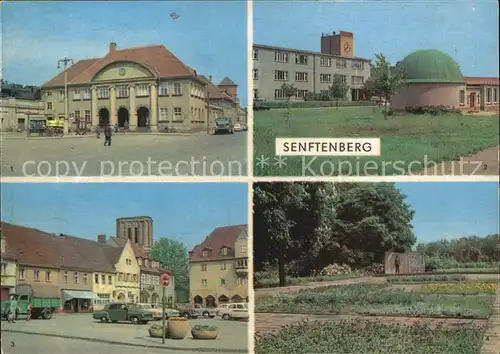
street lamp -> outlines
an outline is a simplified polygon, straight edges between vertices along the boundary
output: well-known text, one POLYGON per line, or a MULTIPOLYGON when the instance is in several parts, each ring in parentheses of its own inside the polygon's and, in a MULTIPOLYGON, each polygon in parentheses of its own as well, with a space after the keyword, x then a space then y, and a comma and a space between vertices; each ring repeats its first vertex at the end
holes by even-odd
POLYGON ((68 103, 69 105, 68 97, 67 76, 67 70, 68 66, 70 66, 74 64, 74 63, 73 59, 65 57, 63 59, 59 60, 58 59, 58 64, 57 68, 59 69, 64 68, 64 108, 65 114, 63 131, 65 135, 68 134, 69 128, 69 118, 68 114, 69 110, 68 103))

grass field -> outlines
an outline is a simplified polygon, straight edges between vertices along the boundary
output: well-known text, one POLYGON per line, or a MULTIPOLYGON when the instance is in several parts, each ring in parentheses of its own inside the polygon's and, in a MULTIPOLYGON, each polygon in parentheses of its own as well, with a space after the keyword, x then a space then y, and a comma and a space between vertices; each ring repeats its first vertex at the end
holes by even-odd
POLYGON ((254 176, 335 176, 402 175, 419 172, 425 168, 425 163, 448 161, 480 151, 499 144, 499 116, 475 116, 451 114, 434 117, 409 115, 383 117, 381 109, 377 107, 342 107, 338 108, 293 108, 288 123, 283 116, 285 110, 279 109, 264 111, 256 111, 254 117, 254 176), (381 138, 381 157, 325 157, 317 158, 287 157, 284 165, 279 166, 274 159, 275 155, 275 141, 276 137, 306 137, 325 138, 360 137, 381 138), (263 156, 270 159, 266 165, 259 164, 263 156))

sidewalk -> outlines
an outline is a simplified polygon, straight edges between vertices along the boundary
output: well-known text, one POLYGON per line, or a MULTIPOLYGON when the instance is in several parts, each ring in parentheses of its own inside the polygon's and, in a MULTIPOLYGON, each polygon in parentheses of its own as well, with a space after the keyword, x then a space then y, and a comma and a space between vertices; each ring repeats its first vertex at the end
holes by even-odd
MULTIPOLYGON (((62 139, 89 138, 97 139, 95 133, 91 133, 84 135, 69 134, 62 136, 35 136, 37 135, 28 136, 24 133, 6 133, 0 133, 1 139, 6 139, 13 140, 11 139, 22 140, 39 140, 62 139)), ((126 133, 117 133, 113 134, 114 138, 122 136, 166 136, 164 137, 173 136, 201 136, 210 135, 206 132, 182 133, 172 133, 150 132, 139 133, 133 132, 126 133)), ((101 133, 101 139, 104 139, 104 135, 101 133)))
POLYGON ((500 285, 497 285, 497 289, 495 299, 493 304, 492 309, 488 323, 488 327, 483 337, 483 344, 481 350, 481 354, 500 354, 500 285))

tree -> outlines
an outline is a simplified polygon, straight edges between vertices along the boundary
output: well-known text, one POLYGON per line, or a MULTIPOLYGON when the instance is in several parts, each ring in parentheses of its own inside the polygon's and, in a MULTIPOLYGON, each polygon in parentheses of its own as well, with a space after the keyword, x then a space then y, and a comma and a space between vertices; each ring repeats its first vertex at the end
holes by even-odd
POLYGON ((263 238, 268 239, 264 242, 267 246, 264 257, 260 256, 259 262, 263 263, 267 260, 272 262, 278 259, 279 273, 279 282, 280 286, 285 286, 285 268, 288 250, 292 249, 294 245, 292 231, 297 222, 293 215, 298 211, 307 207, 305 201, 307 194, 303 184, 297 183, 278 183, 259 183, 255 185, 254 192, 254 211, 256 215, 254 228, 254 244, 260 246, 259 240, 263 238))
POLYGON ((189 287, 189 255, 186 246, 181 242, 167 238, 161 238, 152 246, 150 254, 152 259, 160 263, 163 268, 166 268, 175 279, 175 285, 176 291, 188 291, 189 287))
POLYGON ((346 82, 344 81, 343 80, 343 76, 339 74, 334 74, 333 79, 332 85, 329 88, 330 95, 336 102, 336 106, 338 110, 339 104, 339 100, 345 99, 349 88, 346 82))
POLYGON ((288 123, 289 121, 290 116, 291 102, 290 102, 292 97, 296 96, 297 92, 297 90, 294 86, 293 84, 288 84, 284 83, 283 85, 282 83, 281 89, 285 98, 286 98, 286 104, 284 116, 286 122, 288 123))
POLYGON ((385 98, 385 107, 383 111, 385 120, 387 118, 387 103, 390 103, 390 97, 396 90, 399 87, 406 82, 404 73, 399 67, 392 67, 383 54, 376 54, 376 59, 371 68, 371 73, 372 91, 385 98))

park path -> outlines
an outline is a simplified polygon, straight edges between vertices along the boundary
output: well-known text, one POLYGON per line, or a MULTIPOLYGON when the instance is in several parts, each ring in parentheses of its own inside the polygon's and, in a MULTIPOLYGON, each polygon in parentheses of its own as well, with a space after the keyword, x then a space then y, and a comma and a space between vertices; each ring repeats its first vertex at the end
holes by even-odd
POLYGON ((261 296, 268 296, 275 295, 279 293, 291 293, 306 289, 310 289, 333 286, 342 285, 362 284, 371 283, 385 283, 385 278, 381 277, 363 276, 364 277, 343 279, 338 280, 326 281, 309 282, 304 284, 292 285, 285 287, 263 288, 254 290, 256 297, 261 296))
POLYGON ((483 340, 483 345, 481 349, 481 354, 500 354, 500 285, 497 285, 497 288, 495 300, 492 309, 488 323, 488 327, 484 335, 483 340))
POLYGON ((461 175, 476 175, 489 176, 493 175, 495 176, 499 175, 499 146, 495 146, 485 150, 463 157, 458 161, 448 161, 440 163, 437 167, 430 167, 419 173, 417 175, 435 176, 448 175, 458 176, 461 175))
MULTIPOLYGON (((397 324, 395 323, 410 325, 418 323, 426 324, 432 328, 436 328, 439 325, 450 327, 462 325, 470 325, 482 327, 486 327, 488 321, 484 319, 467 319, 459 318, 453 319, 449 318, 417 317, 395 316, 374 316, 352 315, 318 315, 296 314, 259 313, 258 313, 255 313, 255 332, 263 334, 280 330, 282 327, 298 323, 302 321, 353 321, 357 322, 368 321, 374 321, 386 324, 397 324)), ((498 354, 498 352, 484 352, 483 354, 498 354)))

